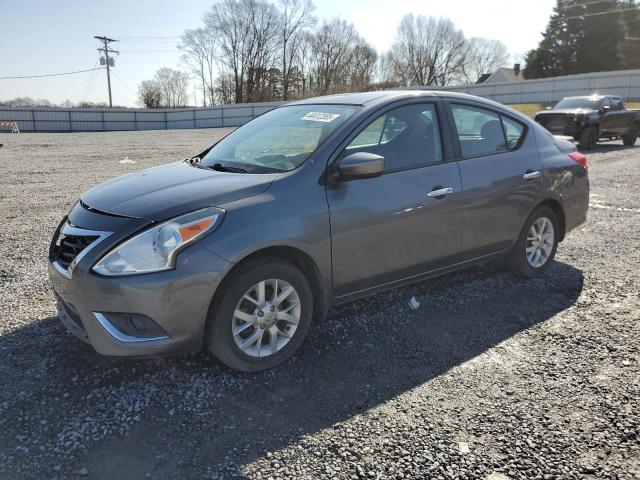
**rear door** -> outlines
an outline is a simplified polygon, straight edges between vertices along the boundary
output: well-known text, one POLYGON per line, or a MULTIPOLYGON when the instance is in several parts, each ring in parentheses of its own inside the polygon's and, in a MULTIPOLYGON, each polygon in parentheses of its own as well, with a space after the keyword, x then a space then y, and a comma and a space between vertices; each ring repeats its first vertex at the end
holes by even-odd
POLYGON ((484 105, 462 102, 449 104, 452 121, 455 127, 464 197, 464 206, 462 218, 463 232, 462 246, 464 259, 476 258, 501 251, 509 247, 518 236, 526 218, 541 197, 541 163, 533 134, 523 122, 484 105))
POLYGON ((444 114, 440 101, 421 103, 412 103, 383 111, 365 126, 352 134, 337 157, 336 161, 351 153, 363 151, 379 154, 385 158, 385 173, 377 178, 360 179, 337 183, 329 181, 327 189, 331 225, 333 282, 336 295, 340 296, 384 284, 432 270, 454 262, 461 249, 461 217, 462 191, 457 161, 446 161, 450 155, 448 147, 443 154, 442 135, 444 114))
POLYGON ((612 128, 613 132, 617 135, 624 135, 628 132, 628 128, 631 124, 629 116, 627 112, 625 111, 623 102, 621 98, 617 97, 611 97, 611 109, 609 114, 612 118, 612 128))

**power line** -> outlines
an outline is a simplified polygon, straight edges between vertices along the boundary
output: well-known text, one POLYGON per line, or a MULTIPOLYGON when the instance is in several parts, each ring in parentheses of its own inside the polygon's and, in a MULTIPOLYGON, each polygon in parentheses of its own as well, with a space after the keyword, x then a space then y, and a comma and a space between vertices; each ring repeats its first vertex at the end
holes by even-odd
POLYGON ((161 50, 153 49, 132 50, 124 49, 126 50, 121 50, 121 52, 132 53, 130 52, 137 53, 182 53, 183 51, 175 49, 173 50, 168 50, 159 49, 161 50))
POLYGON ((570 5, 563 4, 559 5, 559 8, 565 10, 570 10, 576 8, 583 7, 595 4, 603 3, 609 1, 607 0, 592 0, 594 1, 590 1, 582 3, 578 3, 570 5))
POLYGON ((160 39, 156 40, 146 39, 142 39, 138 40, 123 40, 118 42, 123 43, 141 43, 162 44, 171 44, 175 43, 180 39, 160 39))
POLYGON ((115 70, 113 73, 116 78, 117 79, 132 93, 135 95, 137 94, 135 91, 130 88, 128 84, 124 82, 124 80, 115 73, 115 70))
POLYGON ((38 78, 49 77, 69 75, 88 72, 105 69, 104 67, 99 67, 95 68, 83 70, 79 70, 70 72, 47 74, 34 75, 24 76, 14 76, 0 77, 0 80, 13 79, 23 79, 38 78))
MULTIPOLYGON (((97 72, 95 71, 91 73, 89 81, 87 84, 83 94, 82 101, 82 103, 84 103, 88 95, 93 87, 97 74, 97 72)), ((99 60, 96 60, 96 65, 98 64, 99 60)))
POLYGON ((561 17, 562 20, 576 19, 602 15, 617 13, 620 13, 628 11, 636 11, 638 7, 629 7, 631 8, 616 9, 599 12, 591 13, 585 13, 585 14, 566 17, 561 17))
POLYGON ((179 36, 165 36, 159 35, 161 36, 120 36, 121 41, 129 40, 150 39, 177 39, 182 38, 178 35, 179 36))

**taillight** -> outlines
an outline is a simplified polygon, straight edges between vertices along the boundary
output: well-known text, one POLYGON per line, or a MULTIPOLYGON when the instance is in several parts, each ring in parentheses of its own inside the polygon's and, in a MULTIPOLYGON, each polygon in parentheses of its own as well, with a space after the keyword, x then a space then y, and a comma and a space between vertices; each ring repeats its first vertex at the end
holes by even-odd
POLYGON ((586 169, 588 169, 589 164, 588 163, 588 158, 584 155, 576 151, 569 154, 569 157, 576 162, 580 164, 586 169))

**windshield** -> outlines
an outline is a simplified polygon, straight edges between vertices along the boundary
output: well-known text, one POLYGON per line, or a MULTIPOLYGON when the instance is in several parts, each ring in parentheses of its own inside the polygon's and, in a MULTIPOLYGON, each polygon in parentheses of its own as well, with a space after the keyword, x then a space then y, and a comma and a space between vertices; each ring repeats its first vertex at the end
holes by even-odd
POLYGON ((286 106, 270 111, 236 130, 218 143, 202 158, 201 166, 220 170, 253 173, 284 172, 295 169, 311 156, 321 143, 353 114, 358 107, 342 105, 300 105, 296 106, 286 106))
POLYGON ((566 98, 562 100, 556 105, 554 109, 576 109, 580 108, 582 109, 599 110, 601 107, 601 99, 597 99, 586 97, 578 97, 576 98, 566 98))

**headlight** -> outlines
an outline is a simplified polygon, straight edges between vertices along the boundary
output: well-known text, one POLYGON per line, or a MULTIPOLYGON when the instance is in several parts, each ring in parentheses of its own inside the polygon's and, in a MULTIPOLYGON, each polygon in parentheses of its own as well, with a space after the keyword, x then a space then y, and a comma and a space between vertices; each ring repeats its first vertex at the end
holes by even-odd
POLYGON ((186 246, 194 242, 218 226, 225 212, 217 208, 211 207, 178 217, 142 232, 112 250, 95 264, 92 269, 96 273, 109 276, 127 275, 154 272, 173 268, 175 255, 186 246))

